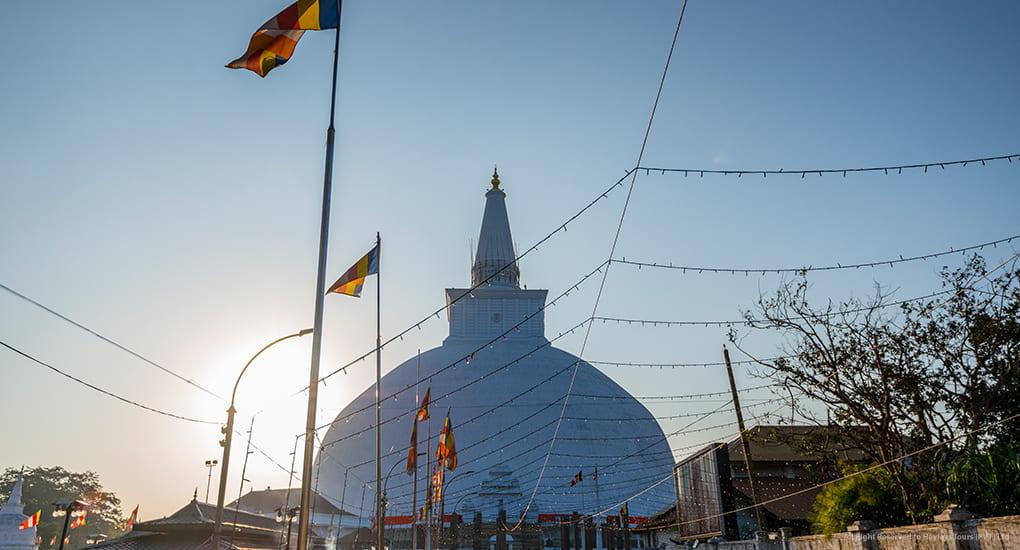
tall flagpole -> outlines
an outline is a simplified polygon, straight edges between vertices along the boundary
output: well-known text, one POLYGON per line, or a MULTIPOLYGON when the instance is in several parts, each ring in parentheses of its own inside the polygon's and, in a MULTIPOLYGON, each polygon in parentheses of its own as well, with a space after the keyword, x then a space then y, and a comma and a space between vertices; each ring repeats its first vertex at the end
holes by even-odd
MULTIPOLYGON (((414 454, 414 464, 412 494, 412 539, 411 546, 412 550, 417 550, 417 529, 418 519, 417 496, 417 474, 418 470, 417 451, 417 437, 416 435, 414 448, 411 450, 414 454)), ((415 400, 412 419, 414 424, 413 429, 416 430, 416 426, 418 422, 417 414, 420 401, 419 391, 420 377, 420 347, 417 354, 416 369, 416 387, 415 400)))
POLYGON ((383 550, 383 524, 381 489, 381 437, 380 433, 381 365, 381 237, 377 231, 376 255, 380 266, 376 273, 377 287, 377 326, 375 404, 375 440, 376 454, 375 458, 376 472, 376 550, 383 550))
POLYGON ((337 0, 337 24, 334 48, 330 114, 327 132, 326 150, 319 244, 312 348, 308 392, 308 402, 304 448, 297 550, 306 550, 310 547, 309 542, 311 475, 313 462, 320 355, 322 338, 324 299, 330 211, 334 151, 335 117, 341 8, 342 0, 337 0))

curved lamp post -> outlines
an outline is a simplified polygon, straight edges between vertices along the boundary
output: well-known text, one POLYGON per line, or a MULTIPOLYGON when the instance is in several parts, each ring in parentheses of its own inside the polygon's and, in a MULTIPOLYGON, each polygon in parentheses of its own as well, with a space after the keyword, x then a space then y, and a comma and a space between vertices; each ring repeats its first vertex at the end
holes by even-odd
POLYGON ((287 339, 304 336, 312 333, 313 329, 303 329, 303 330, 281 337, 267 344, 251 357, 240 372, 234 385, 229 406, 226 426, 221 428, 224 438, 220 443, 224 448, 221 466, 217 503, 212 541, 213 550, 219 550, 222 527, 222 520, 229 462, 232 438, 234 418, 236 411, 234 404, 238 387, 242 377, 254 361, 264 352, 273 346, 287 339))

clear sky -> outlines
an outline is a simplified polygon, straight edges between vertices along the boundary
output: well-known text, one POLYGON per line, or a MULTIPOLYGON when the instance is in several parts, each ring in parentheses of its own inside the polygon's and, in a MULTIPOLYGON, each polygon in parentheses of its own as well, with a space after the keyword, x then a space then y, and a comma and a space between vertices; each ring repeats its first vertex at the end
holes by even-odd
MULTIPOLYGON (((225 395, 245 360, 268 340, 311 324, 332 34, 307 32, 291 61, 264 79, 222 66, 243 52, 252 31, 286 5, 279 0, 239 2, 16 2, 5 5, 0 109, 0 281, 225 395)), ((401 330, 444 303, 442 288, 469 283, 470 241, 476 237, 492 164, 499 165, 518 248, 527 248, 616 180, 634 163, 679 9, 679 2, 444 2, 347 0, 343 20, 337 156, 329 266, 338 275, 383 233, 383 336, 401 330)), ((645 165, 721 169, 833 168, 946 160, 1020 152, 1017 2, 718 2, 691 0, 645 157, 645 165)), ((770 178, 639 176, 616 254, 630 259, 734 267, 783 266, 876 260, 961 247, 1020 233, 1020 163, 1000 163, 919 174, 770 178)), ((95 470, 130 510, 139 502, 143 518, 169 513, 206 488, 204 459, 219 457, 218 430, 163 418, 103 397, 1 349, 0 466, 53 465, 95 470)), ((155 407, 217 421, 225 405, 9 295, 0 292, 0 339, 80 377, 155 407)), ((666 273, 616 266, 608 278, 601 315, 686 320, 732 319, 780 281, 777 277, 666 273)), ((254 440, 286 467, 303 419, 303 398, 285 399, 307 381, 309 341, 283 343, 259 362, 239 392, 240 426, 257 411, 254 440)), ((558 294, 606 258, 625 195, 618 191, 522 262, 522 282, 558 294)), ((586 360, 692 362, 719 360, 726 328, 644 328, 595 325, 586 360)), ((907 298, 937 290, 939 266, 960 262, 952 259, 882 269, 812 275, 815 298, 867 296, 878 281, 907 298)), ((330 297, 326 312, 324 371, 372 349, 375 282, 368 283, 363 300, 330 297)), ((723 390, 726 376, 714 369, 654 371, 608 367, 605 372, 637 395, 723 390)), ((322 389, 321 416, 328 419, 371 382, 367 361, 322 389)), ((384 370, 442 341, 446 322, 434 319, 384 353, 384 370)), ((589 284, 546 313, 550 335, 590 315, 596 285, 589 284)), ((253 455, 246 476, 257 487, 286 485, 286 475, 259 455, 253 455)), ((776 352, 776 336, 751 334, 744 343, 762 355, 776 352)), ((711 404, 648 405, 655 414, 707 410, 711 404)), ((244 441, 237 445, 229 492, 236 495, 244 441)), ((708 440, 709 433, 673 438, 675 447, 708 440)), ((1017 246, 988 251, 990 262, 1006 258, 1017 246)), ((578 351, 578 335, 560 341, 566 350, 578 351)), ((759 384, 741 371, 739 384, 759 384)))

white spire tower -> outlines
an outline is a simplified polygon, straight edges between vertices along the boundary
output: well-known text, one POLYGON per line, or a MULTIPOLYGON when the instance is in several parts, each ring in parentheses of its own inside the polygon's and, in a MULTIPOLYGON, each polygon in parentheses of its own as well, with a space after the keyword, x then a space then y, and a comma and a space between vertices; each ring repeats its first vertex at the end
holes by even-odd
POLYGON ((0 509, 0 550, 33 550, 36 546, 36 540, 37 534, 36 527, 20 530, 19 526, 28 516, 24 515, 22 499, 23 478, 19 475, 14 484, 7 501, 0 509))
POLYGON ((490 189, 486 194, 486 200, 477 248, 472 268, 472 286, 476 286, 488 279, 487 284, 496 286, 519 287, 520 272, 515 260, 516 256, 513 243, 505 201, 506 194, 500 188, 500 180, 495 166, 490 189))

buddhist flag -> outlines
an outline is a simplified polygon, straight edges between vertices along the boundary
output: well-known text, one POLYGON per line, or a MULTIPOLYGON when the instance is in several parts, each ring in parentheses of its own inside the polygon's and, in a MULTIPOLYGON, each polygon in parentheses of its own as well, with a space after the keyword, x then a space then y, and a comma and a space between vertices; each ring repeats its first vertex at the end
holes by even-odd
POLYGON ((620 511, 620 517, 624 517, 628 516, 629 511, 628 510, 628 506, 626 502, 625 502, 621 508, 620 511))
POLYGON ((19 530, 29 529, 38 525, 40 519, 41 513, 41 509, 34 514, 25 519, 19 526, 19 530))
POLYGON ((77 517, 70 523, 69 528, 74 529, 85 525, 86 521, 87 511, 83 510, 81 515, 77 517))
POLYGON ((251 70, 263 78, 274 68, 285 63, 289 60, 305 30, 320 30, 337 28, 339 20, 339 0, 298 0, 261 26, 252 37, 247 50, 242 56, 226 65, 229 68, 251 70))
POLYGON ((49 546, 52 546, 56 544, 56 535, 54 535, 49 543, 49 546))
POLYGON ((575 476, 573 478, 570 483, 570 486, 573 487, 582 482, 583 480, 583 476, 582 471, 579 470, 575 476))
POLYGON ((439 443, 437 447, 436 457, 444 468, 451 470, 455 470, 457 466, 457 457, 453 430, 450 418, 449 410, 448 412, 439 439, 439 443))
POLYGON ((441 502, 443 494, 444 471, 441 465, 438 465, 433 476, 434 502, 441 502))
POLYGON ((416 415, 416 422, 424 421, 429 419, 429 408, 430 394, 431 388, 429 387, 426 391, 416 415))
POLYGON ((417 421, 412 421, 412 429, 410 442, 408 452, 406 471, 407 475, 413 475, 416 469, 417 465, 417 421))
POLYGON ((137 520, 139 507, 137 504, 132 512, 126 523, 126 530, 132 530, 133 526, 137 520))
POLYGON ((350 268, 327 290, 327 294, 333 292, 356 297, 360 296, 366 277, 375 274, 379 273, 379 246, 378 244, 350 268))

